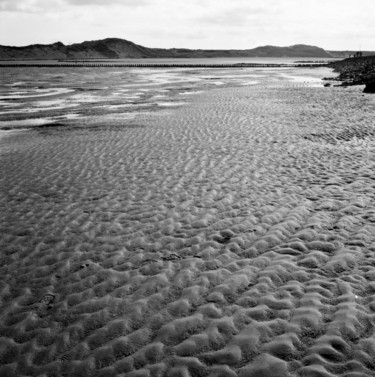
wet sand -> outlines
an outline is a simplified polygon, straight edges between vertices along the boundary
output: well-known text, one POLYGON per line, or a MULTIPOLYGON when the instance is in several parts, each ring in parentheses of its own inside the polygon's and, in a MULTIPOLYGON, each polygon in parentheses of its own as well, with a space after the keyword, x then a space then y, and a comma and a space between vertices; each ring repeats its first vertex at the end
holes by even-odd
POLYGON ((0 376, 161 376, 284 377, 373 376, 375 372, 375 217, 374 98, 360 95, 361 88, 325 88, 282 80, 261 85, 219 88, 189 96, 189 103, 159 115, 145 116, 121 126, 62 128, 22 132, 0 138, 0 213, 0 260, 0 376))

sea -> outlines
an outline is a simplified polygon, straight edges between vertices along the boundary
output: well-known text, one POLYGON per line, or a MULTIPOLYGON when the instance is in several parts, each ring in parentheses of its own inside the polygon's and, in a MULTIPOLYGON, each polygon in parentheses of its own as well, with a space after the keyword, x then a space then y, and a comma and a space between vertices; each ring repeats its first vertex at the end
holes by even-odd
POLYGON ((155 67, 140 68, 134 67, 106 67, 105 63, 113 63, 113 60, 100 60, 102 67, 59 67, 67 61, 33 61, 13 62, 21 65, 14 67, 6 66, 6 62, 0 62, 0 131, 11 131, 42 126, 69 126, 121 124, 125 121, 135 121, 143 116, 169 111, 176 107, 188 105, 194 95, 207 91, 230 87, 269 85, 290 85, 323 86, 322 77, 335 77, 330 68, 324 67, 293 67, 288 65, 303 62, 307 64, 329 62, 331 59, 281 58, 221 58, 219 59, 119 59, 115 63, 130 64, 178 64, 186 66, 181 68, 155 67), (270 68, 265 67, 207 68, 185 67, 191 64, 237 64, 239 63, 280 64, 285 66, 270 68), (28 67, 22 64, 42 64, 43 66, 28 67))

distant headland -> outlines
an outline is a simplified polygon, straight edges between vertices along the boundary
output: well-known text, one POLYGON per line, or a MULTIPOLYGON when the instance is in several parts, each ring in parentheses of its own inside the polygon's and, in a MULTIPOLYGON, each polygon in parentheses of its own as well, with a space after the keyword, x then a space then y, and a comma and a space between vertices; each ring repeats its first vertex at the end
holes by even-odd
MULTIPOLYGON (((150 48, 139 45, 125 39, 113 38, 106 38, 108 39, 89 41, 68 45, 58 42, 51 44, 35 44, 21 47, 7 46, 0 46, 0 60, 17 60, 84 59, 112 59, 175 58, 212 58, 267 57, 339 58, 343 58, 354 54, 354 51, 327 51, 319 47, 301 44, 285 47, 280 47, 267 45, 245 50, 211 50, 176 48, 165 49, 159 48, 150 48)), ((363 55, 375 55, 375 52, 363 52, 363 55)))

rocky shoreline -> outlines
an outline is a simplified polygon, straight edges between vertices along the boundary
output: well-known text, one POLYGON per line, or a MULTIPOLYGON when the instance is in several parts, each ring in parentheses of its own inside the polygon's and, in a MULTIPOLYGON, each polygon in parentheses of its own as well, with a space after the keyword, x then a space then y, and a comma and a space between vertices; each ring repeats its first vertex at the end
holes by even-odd
POLYGON ((363 57, 350 58, 339 61, 333 62, 328 65, 334 69, 334 71, 339 73, 339 76, 335 79, 342 82, 341 86, 366 85, 364 92, 371 93, 375 93, 375 56, 367 56, 363 57))

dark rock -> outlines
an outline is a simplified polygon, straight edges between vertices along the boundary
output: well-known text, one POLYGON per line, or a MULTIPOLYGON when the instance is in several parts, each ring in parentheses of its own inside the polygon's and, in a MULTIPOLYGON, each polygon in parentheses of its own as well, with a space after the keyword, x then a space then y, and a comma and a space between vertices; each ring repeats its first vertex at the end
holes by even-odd
POLYGON ((324 83, 324 87, 329 87, 332 85, 330 83, 326 83, 325 85, 324 83))
POLYGON ((373 78, 367 79, 369 80, 365 82, 366 85, 363 91, 365 93, 375 93, 375 77, 371 77, 373 78))
POLYGON ((334 68, 335 72, 339 73, 337 80, 342 82, 341 86, 345 87, 353 85, 363 85, 369 81, 369 77, 373 78, 375 71, 375 56, 365 56, 363 57, 358 57, 346 59, 339 61, 334 62, 329 64, 330 67, 334 68))

